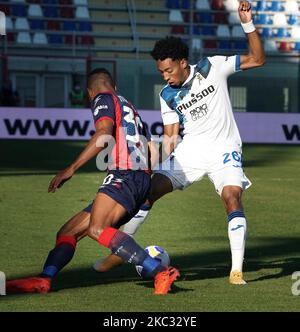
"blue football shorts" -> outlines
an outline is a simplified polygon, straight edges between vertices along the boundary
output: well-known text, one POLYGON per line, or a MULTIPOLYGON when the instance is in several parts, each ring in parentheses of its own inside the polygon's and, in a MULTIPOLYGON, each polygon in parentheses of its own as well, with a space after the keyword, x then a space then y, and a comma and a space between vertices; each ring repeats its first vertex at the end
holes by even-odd
MULTIPOLYGON (((151 181, 151 175, 145 171, 137 170, 112 170, 108 172, 108 173, 98 191, 99 193, 103 193, 107 195, 120 204, 127 210, 128 214, 118 223, 118 227, 126 223, 139 211, 140 207, 146 200, 150 189, 151 181)), ((91 213, 93 202, 86 207, 83 211, 91 213)))

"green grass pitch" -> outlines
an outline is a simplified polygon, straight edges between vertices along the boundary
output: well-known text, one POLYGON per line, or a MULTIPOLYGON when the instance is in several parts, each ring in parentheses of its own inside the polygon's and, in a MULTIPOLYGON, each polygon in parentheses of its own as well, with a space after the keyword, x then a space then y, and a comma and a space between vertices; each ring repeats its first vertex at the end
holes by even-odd
MULTIPOLYGON (((0 311, 79 311, 132 312, 153 311, 157 312, 244 311, 300 311, 300 296, 292 295, 292 273, 300 269, 300 226, 299 222, 300 206, 300 146, 258 145, 245 145, 244 150, 245 170, 254 185, 242 196, 248 223, 248 233, 244 269, 247 286, 234 286, 227 283, 230 266, 230 255, 225 211, 208 178, 194 184, 183 192, 177 191, 162 198, 154 207, 149 218, 136 235, 136 240, 143 246, 154 244, 164 247, 169 253, 172 264, 180 269, 182 277, 175 285, 173 292, 166 296, 154 296, 152 282, 140 279, 133 266, 126 264, 104 274, 95 273, 91 267, 95 260, 108 254, 108 250, 87 238, 81 241, 71 263, 58 275, 53 284, 53 291, 46 295, 17 295, 0 297, 0 311)), ((74 214, 86 206, 93 198, 105 174, 96 171, 94 160, 79 172, 55 194, 47 194, 48 183, 57 171, 65 167, 77 155, 85 144, 81 142, 51 141, 11 141, 1 140, 0 145, 0 235, 0 269, 9 279, 38 274, 49 251, 54 245, 56 230, 74 214)))

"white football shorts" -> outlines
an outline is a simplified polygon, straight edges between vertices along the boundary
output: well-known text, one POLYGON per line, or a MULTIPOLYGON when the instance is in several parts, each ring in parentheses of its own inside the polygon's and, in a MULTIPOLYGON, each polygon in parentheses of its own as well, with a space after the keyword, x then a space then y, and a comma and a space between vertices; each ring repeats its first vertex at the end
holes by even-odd
POLYGON ((224 186, 232 185, 234 186, 238 186, 245 190, 251 186, 251 182, 245 175, 242 166, 242 153, 240 147, 224 147, 201 149, 201 151, 191 151, 190 147, 186 148, 187 144, 180 143, 171 156, 158 166, 154 173, 162 174, 168 177, 172 183, 173 187, 173 191, 177 189, 182 190, 184 189, 196 181, 200 181, 206 174, 215 186, 215 189, 220 196, 224 186))

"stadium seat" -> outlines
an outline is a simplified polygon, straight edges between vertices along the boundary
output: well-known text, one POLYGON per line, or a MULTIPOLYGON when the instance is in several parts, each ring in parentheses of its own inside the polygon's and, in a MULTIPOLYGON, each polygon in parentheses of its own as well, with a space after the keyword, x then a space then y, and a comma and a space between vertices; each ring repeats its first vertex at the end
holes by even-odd
POLYGON ((87 0, 73 0, 74 5, 79 6, 88 6, 88 4, 87 0))
POLYGON ((92 31, 92 24, 89 22, 81 21, 80 23, 79 21, 78 30, 79 31, 92 31))
POLYGON ((237 26, 233 26, 232 29, 231 33, 232 37, 241 38, 245 38, 245 34, 241 26, 242 25, 235 25, 237 26))
POLYGON ((53 30, 57 31, 61 30, 60 23, 59 21, 55 21, 51 20, 47 22, 47 30, 53 30))
POLYGON ((48 40, 49 44, 63 44, 63 36, 58 34, 51 34, 48 36, 48 40))
POLYGON ((201 23, 212 23, 213 21, 212 14, 208 12, 201 12, 196 16, 198 16, 198 20, 197 21, 201 23))
POLYGON ((292 38, 296 39, 300 39, 300 26, 292 26, 290 33, 292 38))
POLYGON ((248 44, 246 40, 236 40, 238 41, 233 41, 233 48, 237 50, 247 50, 248 48, 248 44))
POLYGON ((260 33, 262 37, 267 38, 269 38, 273 36, 273 32, 271 27, 264 27, 263 29, 262 27, 261 33, 260 33))
POLYGON ((199 25, 193 25, 193 34, 196 35, 201 35, 201 30, 199 25))
POLYGON ((62 24, 62 30, 67 31, 75 31, 77 30, 76 23, 77 22, 71 21, 65 20, 67 21, 63 21, 62 24))
POLYGON ((18 32, 17 37, 17 43, 20 44, 31 44, 31 37, 29 33, 30 32, 18 32))
POLYGON ((43 12, 45 17, 54 18, 55 18, 59 17, 58 12, 58 7, 54 6, 48 6, 43 8, 43 12))
POLYGON ((288 0, 283 3, 284 9, 286 13, 294 14, 299 12, 299 8, 297 2, 298 1, 292 0, 288 0))
POLYGON ((278 50, 282 52, 292 52, 293 48, 292 49, 292 44, 289 42, 283 41, 279 43, 279 47, 278 50))
POLYGON ((23 17, 17 17, 15 21, 15 29, 18 30, 28 30, 30 29, 29 24, 27 18, 23 17))
POLYGON ((265 25, 272 24, 272 20, 270 15, 269 14, 261 13, 261 14, 254 16, 254 23, 257 24, 263 24, 265 25))
POLYGON ((276 1, 272 1, 269 10, 276 12, 279 12, 284 10, 284 6, 283 8, 281 1, 275 0, 276 1))
POLYGON ((281 28, 274 29, 273 32, 273 36, 275 37, 282 38, 286 38, 290 36, 289 32, 288 32, 287 28, 279 27, 281 28))
POLYGON ((210 8, 210 6, 208 0, 197 0, 196 3, 195 8, 199 10, 201 9, 205 10, 209 10, 210 8))
POLYGON ((202 27, 201 28, 201 34, 207 36, 216 36, 216 28, 212 26, 204 26, 202 27))
POLYGON ((215 40, 203 40, 203 47, 206 49, 217 49, 217 41, 215 40))
POLYGON ((37 32, 35 34, 34 32, 33 39, 33 44, 43 45, 47 45, 48 43, 47 38, 45 33, 37 32))
POLYGON ((42 0, 40 1, 44 4, 50 4, 48 5, 53 4, 57 4, 57 0, 42 0))
POLYGON ((172 9, 171 9, 169 13, 169 21, 172 22, 181 22, 179 23, 183 22, 183 18, 182 14, 180 10, 172 9))
POLYGON ((195 51, 201 51, 202 49, 202 40, 199 38, 193 38, 192 41, 192 50, 195 51))
POLYGON ((90 17, 89 12, 87 7, 82 6, 78 6, 76 9, 76 12, 75 17, 81 19, 89 19, 90 17))
POLYGON ((61 5, 72 5, 73 3, 73 1, 71 0, 58 0, 58 3, 61 5))
POLYGON ((284 13, 275 13, 273 17, 273 24, 276 28, 277 27, 287 26, 287 19, 284 13))
POLYGON ((294 50, 300 52, 300 42, 296 42, 295 44, 294 42, 293 49, 294 50))
POLYGON ((228 18, 228 22, 232 25, 240 25, 240 20, 239 16, 237 12, 230 12, 228 18))
POLYGON ((30 4, 28 8, 28 17, 43 17, 43 14, 41 6, 38 4, 30 4))
POLYGON ((190 9, 191 1, 189 0, 182 0, 181 7, 183 9, 190 9))
POLYGON ((184 26, 180 25, 175 25, 177 26, 172 26, 171 30, 171 34, 183 34, 185 33, 184 26))
POLYGON ((171 9, 180 9, 181 5, 180 7, 180 3, 179 0, 167 0, 166 3, 166 8, 171 9))
POLYGON ((6 21, 5 26, 6 24, 6 30, 13 30, 14 28, 12 19, 8 16, 5 17, 6 21))
POLYGON ((270 39, 266 39, 264 42, 264 47, 265 51, 269 52, 273 52, 278 51, 277 45, 275 41, 270 39))
POLYGON ((74 18, 74 8, 70 7, 62 7, 59 9, 60 13, 60 17, 65 18, 74 18))
POLYGON ((288 16, 288 21, 286 22, 290 25, 298 25, 298 15, 294 15, 292 14, 288 16))
POLYGON ((236 13, 239 6, 239 1, 237 0, 228 0, 224 2, 225 9, 229 12, 234 12, 236 13))
POLYGON ((257 1, 255 9, 257 10, 255 11, 267 11, 268 9, 267 1, 263 0, 261 1, 257 1))
POLYGON ((25 17, 27 16, 27 10, 26 5, 22 4, 14 4, 12 5, 11 6, 11 14, 12 16, 25 17))
POLYGON ((231 41, 229 40, 220 40, 218 44, 218 48, 224 50, 230 50, 231 48, 231 41))
POLYGON ((212 0, 211 5, 211 9, 216 10, 223 10, 225 9, 224 0, 212 0))
POLYGON ((44 30, 44 21, 39 19, 33 19, 29 21, 30 25, 30 28, 33 30, 44 30))
POLYGON ((90 46, 94 45, 94 38, 92 36, 84 35, 86 36, 81 36, 80 40, 80 44, 83 45, 90 46))
POLYGON ((231 36, 230 31, 228 25, 218 25, 216 33, 217 37, 226 37, 230 38, 231 36))

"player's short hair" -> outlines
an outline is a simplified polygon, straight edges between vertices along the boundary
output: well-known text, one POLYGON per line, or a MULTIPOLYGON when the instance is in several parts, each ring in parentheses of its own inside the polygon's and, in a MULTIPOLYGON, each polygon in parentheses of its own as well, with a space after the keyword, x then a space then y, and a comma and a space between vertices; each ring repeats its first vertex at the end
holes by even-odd
POLYGON ((188 59, 189 53, 189 48, 187 44, 180 38, 170 36, 167 37, 157 41, 155 44, 153 49, 150 54, 156 61, 159 60, 163 61, 164 60, 168 58, 175 60, 188 59))
POLYGON ((90 89, 94 83, 97 79, 98 77, 105 78, 105 80, 107 80, 110 85, 114 86, 115 84, 113 78, 111 74, 107 69, 103 68, 96 68, 89 73, 87 78, 88 86, 90 89))

